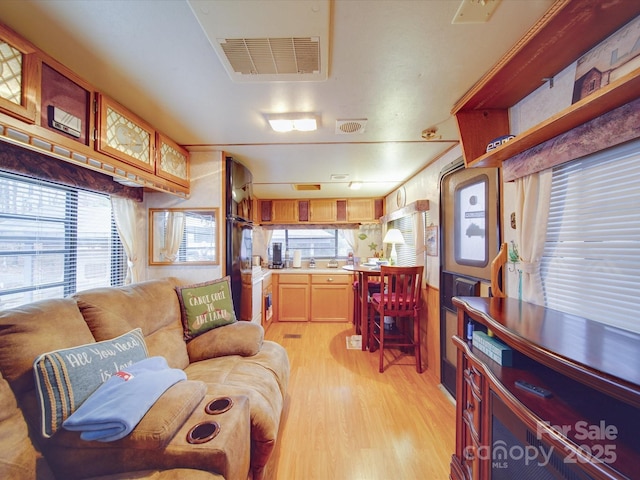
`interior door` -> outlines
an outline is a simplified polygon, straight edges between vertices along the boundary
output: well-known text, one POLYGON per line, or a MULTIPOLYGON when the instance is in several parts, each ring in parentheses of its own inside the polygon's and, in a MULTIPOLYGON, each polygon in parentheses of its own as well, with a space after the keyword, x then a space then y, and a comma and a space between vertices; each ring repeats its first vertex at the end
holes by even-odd
POLYGON ((496 168, 480 168, 465 169, 461 161, 442 171, 440 183, 441 229, 440 323, 441 330, 441 382, 450 393, 455 396, 456 350, 450 338, 456 333, 457 319, 457 311, 452 301, 453 296, 476 296, 481 294, 481 283, 490 281, 491 260, 496 256, 499 246, 499 174, 496 168))

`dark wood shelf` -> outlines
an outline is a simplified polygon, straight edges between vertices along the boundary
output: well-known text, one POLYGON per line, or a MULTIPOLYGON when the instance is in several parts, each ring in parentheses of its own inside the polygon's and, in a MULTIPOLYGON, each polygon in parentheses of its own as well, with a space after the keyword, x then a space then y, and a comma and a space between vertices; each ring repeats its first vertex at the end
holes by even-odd
POLYGON ((493 139, 510 133, 508 109, 535 90, 547 79, 552 78, 583 54, 640 14, 640 3, 626 0, 613 0, 605 4, 598 0, 558 0, 515 46, 457 102, 452 111, 457 120, 466 167, 497 167, 506 159, 540 144, 638 97, 640 81, 638 72, 629 74, 520 135, 510 142, 491 152, 485 153, 487 144, 493 139))
POLYGON ((628 332, 593 321, 512 298, 454 297, 453 301, 456 306, 465 310, 472 319, 491 329, 506 344, 530 358, 562 374, 616 398, 640 409, 640 371, 637 367, 640 343, 640 334, 628 332))

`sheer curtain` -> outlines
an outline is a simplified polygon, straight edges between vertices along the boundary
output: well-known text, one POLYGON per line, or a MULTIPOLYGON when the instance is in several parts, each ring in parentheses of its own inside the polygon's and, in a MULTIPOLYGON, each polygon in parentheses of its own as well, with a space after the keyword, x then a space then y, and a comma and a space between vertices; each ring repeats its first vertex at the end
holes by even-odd
POLYGON ((354 256, 357 256, 358 248, 358 237, 359 229, 340 229, 339 232, 344 238, 350 249, 353 252, 354 256))
POLYGON ((127 257, 127 272, 124 283, 127 284, 139 282, 142 277, 140 273, 142 267, 138 261, 137 251, 140 246, 138 231, 141 229, 143 220, 140 214, 139 203, 131 199, 114 196, 111 196, 112 209, 116 226, 119 236, 127 257))
POLYGON ((540 271, 540 264, 544 251, 546 237, 551 189, 552 170, 548 169, 516 180, 516 217, 519 223, 518 236, 518 246, 520 257, 519 268, 522 272, 521 289, 522 300, 537 304, 544 305, 544 297, 540 271))
POLYGON ((175 261, 177 257, 179 248, 183 238, 185 225, 185 213, 181 212, 169 211, 166 216, 166 220, 164 236, 164 247, 160 252, 165 259, 171 262, 175 261))

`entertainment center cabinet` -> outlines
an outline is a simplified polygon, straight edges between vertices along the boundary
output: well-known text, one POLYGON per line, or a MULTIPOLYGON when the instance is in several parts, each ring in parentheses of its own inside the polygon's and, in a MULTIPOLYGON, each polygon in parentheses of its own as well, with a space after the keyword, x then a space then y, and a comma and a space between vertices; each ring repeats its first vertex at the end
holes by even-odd
POLYGON ((637 467, 640 456, 640 335, 586 319, 511 298, 454 297, 453 302, 458 309, 457 333, 453 338, 457 353, 456 451, 452 458, 450 475, 453 480, 490 479, 591 479, 637 479, 637 467), (469 321, 475 330, 488 331, 513 350, 513 366, 502 365, 485 354, 468 339, 469 321), (516 386, 518 380, 546 389, 552 395, 546 398, 516 386))

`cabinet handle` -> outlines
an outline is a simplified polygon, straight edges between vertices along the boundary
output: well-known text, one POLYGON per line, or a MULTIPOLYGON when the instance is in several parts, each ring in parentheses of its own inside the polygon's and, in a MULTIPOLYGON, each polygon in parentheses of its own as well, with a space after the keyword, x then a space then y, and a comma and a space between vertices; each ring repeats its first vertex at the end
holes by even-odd
POLYGON ((331 277, 329 277, 328 280, 328 282, 333 282, 333 278, 331 277))

